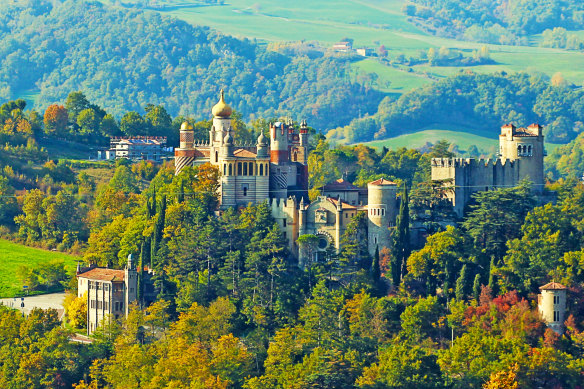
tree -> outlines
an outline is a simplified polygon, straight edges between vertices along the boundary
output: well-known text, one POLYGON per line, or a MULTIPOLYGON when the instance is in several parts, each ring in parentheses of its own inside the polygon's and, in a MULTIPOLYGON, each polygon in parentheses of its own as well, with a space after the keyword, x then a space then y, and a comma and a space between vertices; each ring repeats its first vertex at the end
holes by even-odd
POLYGON ((79 91, 69 93, 65 103, 65 107, 68 113, 69 117, 69 121, 72 123, 77 123, 78 119, 78 115, 83 111, 90 108, 90 104, 83 92, 79 91))
POLYGON ((64 306, 66 315, 69 323, 73 328, 80 329, 86 328, 87 322, 87 293, 80 297, 77 297, 75 294, 67 293, 63 304, 64 306))
POLYGON ((115 119, 112 115, 108 114, 102 118, 99 128, 102 135, 110 137, 113 136, 118 136, 122 134, 115 119))
POLYGON ((459 277, 456 282, 456 299, 460 301, 465 299, 467 295, 468 291, 468 279, 469 277, 467 268, 467 264, 464 264, 461 269, 459 277))
POLYGON ((480 283, 481 278, 480 274, 476 274, 473 284, 473 296, 474 300, 478 303, 481 292, 481 281, 480 283))
POLYGON ((122 118, 120 124, 120 130, 127 136, 147 135, 146 122, 139 113, 132 111, 125 114, 122 118))
POLYGON ((90 108, 82 110, 78 115, 76 122, 80 129, 80 134, 86 136, 93 137, 99 134, 100 123, 100 119, 96 114, 95 110, 90 108))
POLYGON ((66 135, 67 133, 68 114, 66 109, 61 105, 53 104, 48 106, 45 112, 44 117, 45 132, 50 135, 61 137, 66 135))
POLYGON ((400 203, 399 213, 396 222, 396 228, 393 240, 393 247, 392 278, 394 287, 398 287, 407 270, 407 260, 411 253, 410 240, 409 211, 409 201, 406 187, 404 186, 402 197, 400 203))

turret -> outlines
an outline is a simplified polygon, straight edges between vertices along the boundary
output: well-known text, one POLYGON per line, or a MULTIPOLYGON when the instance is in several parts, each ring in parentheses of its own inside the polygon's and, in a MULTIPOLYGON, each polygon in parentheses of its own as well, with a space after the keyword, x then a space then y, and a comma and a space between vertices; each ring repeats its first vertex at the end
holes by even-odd
POLYGON ((288 132, 286 124, 282 122, 277 122, 270 125, 270 140, 271 144, 270 151, 270 156, 271 162, 277 164, 289 161, 288 160, 288 132))
POLYGON ((389 227, 394 225, 397 214, 397 184, 384 178, 368 183, 368 208, 369 252, 373 255, 377 246, 380 250, 385 247, 391 248, 389 227))
POLYGON ((308 132, 308 128, 306 120, 302 120, 300 127, 299 135, 300 141, 300 145, 303 146, 307 147, 308 145, 308 139, 309 135, 308 132))
POLYGON ((126 291, 125 296, 125 314, 128 315, 129 311, 129 307, 131 303, 137 299, 137 272, 135 264, 133 260, 132 254, 129 254, 127 258, 127 262, 126 266, 124 270, 124 282, 126 291))
POLYGON ((180 148, 183 149, 192 149, 194 146, 194 130, 193 126, 189 123, 187 122, 183 122, 180 129, 180 148))
POLYGON ((257 147, 257 157, 260 158, 265 158, 269 157, 267 141, 262 131, 257 140, 256 149, 257 147))
POLYGON ((538 309, 543 319, 549 327, 557 333, 562 334, 564 330, 564 322, 566 318, 567 288, 561 284, 555 282, 551 282, 541 287, 540 286, 541 293, 538 297, 538 309))

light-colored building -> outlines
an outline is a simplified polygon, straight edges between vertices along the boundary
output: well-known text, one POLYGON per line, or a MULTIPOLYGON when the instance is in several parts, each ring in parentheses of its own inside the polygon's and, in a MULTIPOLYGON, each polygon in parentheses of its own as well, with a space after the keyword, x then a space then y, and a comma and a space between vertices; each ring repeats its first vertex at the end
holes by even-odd
POLYGON ((367 213, 369 230, 369 250, 372 256, 377 248, 390 247, 390 228, 394 226, 397 213, 396 184, 383 179, 370 183, 367 189, 357 187, 342 179, 319 188, 321 196, 309 203, 307 194, 308 184, 308 129, 305 121, 298 127, 281 122, 270 124, 269 139, 261 133, 255 145, 235 144, 231 124, 231 108, 226 103, 222 91, 219 102, 212 108, 213 120, 209 142, 195 142, 193 127, 184 122, 180 131, 180 147, 175 150, 175 174, 179 174, 187 166, 209 163, 217 167, 221 173, 219 194, 220 210, 267 201, 275 218, 288 241, 288 247, 294 255, 299 256, 297 240, 300 235, 313 234, 319 237, 319 250, 324 251, 332 245, 339 251, 341 238, 352 218, 359 212, 367 213))
POLYGON ((335 43, 333 46, 333 50, 339 52, 348 52, 352 51, 352 43, 349 41, 343 41, 341 42, 335 43))
POLYGON ((543 320, 547 323, 548 327, 555 331, 556 333, 561 334, 564 332, 564 323, 566 318, 567 289, 564 285, 554 282, 549 283, 540 287, 541 293, 538 297, 538 308, 543 320))
POLYGON ((137 137, 114 137, 110 138, 110 149, 98 151, 98 159, 116 159, 125 158, 133 160, 149 160, 157 162, 160 162, 165 155, 167 155, 166 149, 167 137, 155 137, 139 136, 137 137))
POLYGON ((129 305, 137 299, 137 272, 130 255, 128 258, 128 263, 124 270, 117 270, 113 269, 96 267, 82 268, 78 267, 77 271, 78 287, 78 297, 86 296, 87 300, 87 334, 92 334, 105 318, 118 319, 127 315, 129 311, 129 305))
POLYGON ((460 158, 433 158, 431 169, 432 181, 445 180, 445 185, 453 188, 448 194, 456 213, 461 216, 473 193, 480 191, 513 187, 517 185, 524 179, 529 179, 533 185, 533 191, 537 194, 542 194, 544 185, 544 173, 543 160, 545 155, 544 144, 544 138, 541 125, 533 124, 526 128, 518 128, 509 124, 502 127, 499 139, 499 158, 494 160, 488 159, 460 158))

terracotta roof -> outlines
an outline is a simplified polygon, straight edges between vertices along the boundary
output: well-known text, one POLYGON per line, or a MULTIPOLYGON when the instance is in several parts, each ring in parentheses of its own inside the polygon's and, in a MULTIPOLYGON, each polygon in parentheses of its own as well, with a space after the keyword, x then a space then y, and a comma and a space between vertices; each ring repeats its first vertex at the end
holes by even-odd
POLYGON ((93 280, 110 281, 123 281, 125 273, 124 270, 119 270, 103 268, 95 268, 79 274, 78 273, 77 277, 85 278, 93 280))
POLYGON ((542 290, 561 290, 568 289, 568 288, 559 283, 555 282, 551 282, 539 288, 542 290))
POLYGON ((243 149, 239 149, 235 151, 234 152, 234 156, 244 158, 256 158, 257 156, 258 155, 250 151, 243 149))
MULTIPOLYGON (((341 208, 344 210, 357 210, 357 207, 349 204, 341 200, 341 208)), ((331 203, 335 205, 335 207, 337 206, 338 200, 333 198, 327 197, 327 198, 331 203)))
POLYGON ((397 185, 395 182, 382 178, 377 180, 368 183, 368 185, 379 185, 377 186, 386 185, 397 185))
POLYGON ((207 147, 206 149, 196 148, 195 151, 195 156, 198 157, 204 157, 209 158, 210 156, 210 151, 207 147))
POLYGON ((347 181, 342 178, 327 184, 322 187, 321 189, 327 191, 356 191, 360 190, 360 188, 347 181))

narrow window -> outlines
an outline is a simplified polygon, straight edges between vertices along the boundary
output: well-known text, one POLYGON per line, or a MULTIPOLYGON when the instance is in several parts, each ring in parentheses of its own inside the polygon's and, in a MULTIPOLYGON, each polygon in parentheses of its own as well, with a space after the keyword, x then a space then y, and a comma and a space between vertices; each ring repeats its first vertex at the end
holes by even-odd
POLYGON ((382 212, 382 216, 385 216, 385 210, 383 207, 382 212))
POLYGON ((249 175, 252 175, 253 177, 254 173, 254 164, 251 162, 249 162, 249 175))
POLYGON ((237 175, 241 176, 242 174, 242 163, 240 162, 238 162, 237 167, 238 168, 237 171, 238 169, 237 175))
POLYGON ((346 213, 345 216, 346 220, 348 217, 348 213, 346 213))
POLYGON ((556 322, 560 320, 559 313, 559 311, 554 311, 553 314, 553 321, 556 322))
POLYGON ((227 175, 227 166, 228 165, 224 164, 223 175, 227 175))
POLYGON ((243 175, 246 176, 248 175, 247 163, 243 163, 243 175))
POLYGON ((248 187, 247 189, 247 187, 243 187, 243 196, 247 196, 248 187))
POLYGON ((259 169, 259 175, 262 176, 263 176, 263 164, 260 164, 259 169))
POLYGON ((215 151, 215 162, 218 162, 218 151, 215 151))
POLYGON ((232 164, 229 164, 228 169, 228 175, 230 175, 231 177, 232 173, 232 164))
POLYGON ((286 227, 287 225, 287 220, 285 217, 283 220, 283 227, 286 227))
POLYGON ((269 175, 268 165, 266 162, 265 167, 265 174, 266 176, 269 175))

